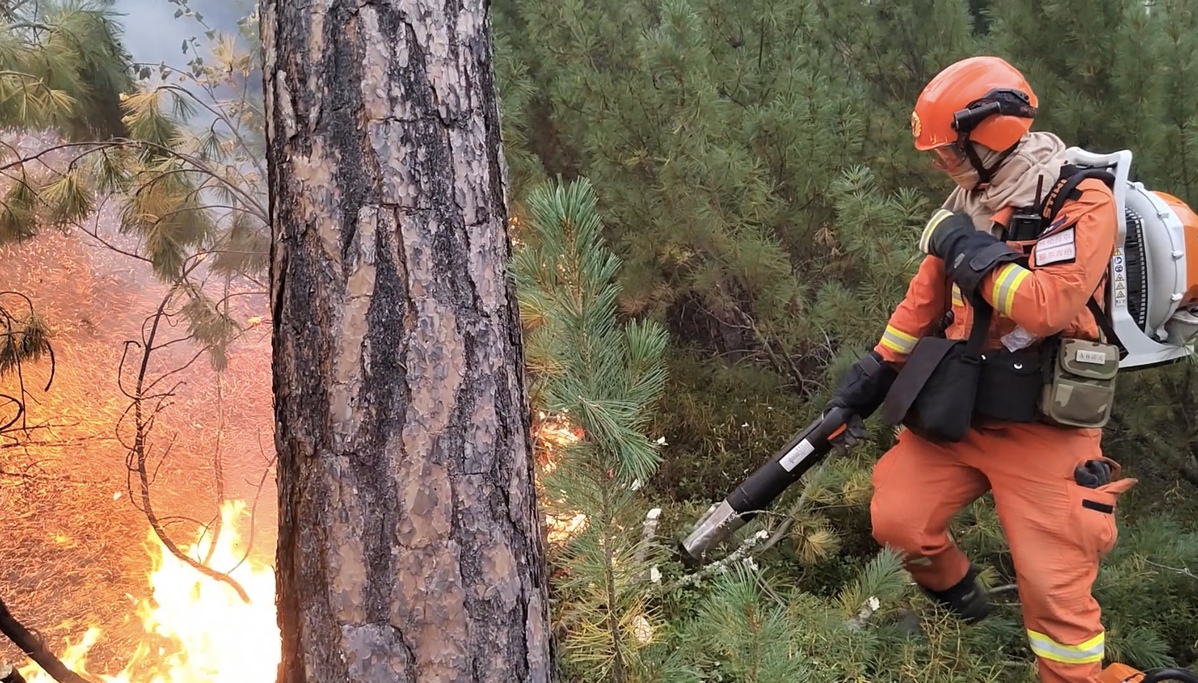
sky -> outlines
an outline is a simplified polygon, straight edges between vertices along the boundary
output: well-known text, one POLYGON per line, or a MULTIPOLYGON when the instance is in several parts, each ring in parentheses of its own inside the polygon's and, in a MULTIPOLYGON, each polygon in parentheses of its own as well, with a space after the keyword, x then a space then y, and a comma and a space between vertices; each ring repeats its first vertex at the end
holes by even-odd
MULTIPOLYGON (((125 44, 135 60, 155 64, 162 62, 183 69, 191 56, 182 52, 182 42, 193 35, 203 42, 205 28, 189 17, 174 18, 174 14, 181 7, 176 0, 116 0, 114 7, 122 16, 118 18, 124 29, 123 36, 125 44)), ((190 8, 203 16, 205 23, 217 30, 236 33, 238 20, 256 5, 256 0, 187 0, 190 8)))

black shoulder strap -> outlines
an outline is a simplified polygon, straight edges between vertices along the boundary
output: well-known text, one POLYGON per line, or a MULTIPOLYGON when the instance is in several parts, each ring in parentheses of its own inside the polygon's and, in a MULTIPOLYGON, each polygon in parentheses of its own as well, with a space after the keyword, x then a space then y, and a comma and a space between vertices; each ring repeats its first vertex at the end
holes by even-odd
POLYGON ((964 352, 971 357, 977 357, 981 355, 989 330, 993 314, 993 307, 980 296, 972 296, 970 302, 974 315, 964 352))
POLYGON ((1106 339, 1117 347, 1119 351, 1119 359, 1122 360, 1128 355, 1128 351, 1118 336, 1103 310, 1099 307, 1096 294, 1087 301, 1087 306, 1106 339))
POLYGON ((1069 164, 1063 166, 1058 180, 1045 199, 1041 209, 1045 224, 1050 226, 1064 206, 1065 202, 1078 197, 1077 187, 1080 183, 1089 178, 1097 178, 1113 189, 1115 182, 1115 176, 1109 171, 1098 168, 1084 168, 1069 164))

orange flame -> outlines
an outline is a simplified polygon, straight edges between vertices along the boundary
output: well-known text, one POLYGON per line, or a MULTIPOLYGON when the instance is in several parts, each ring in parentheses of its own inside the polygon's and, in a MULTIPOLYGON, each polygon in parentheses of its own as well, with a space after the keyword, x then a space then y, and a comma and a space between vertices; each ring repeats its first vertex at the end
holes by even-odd
MULTIPOLYGON (((246 604, 230 586, 200 574, 165 550, 151 530, 148 540, 154 565, 149 577, 153 599, 140 601, 136 609, 146 631, 172 641, 177 652, 142 643, 134 652, 124 670, 114 676, 91 674, 86 669, 86 654, 101 636, 99 628, 90 628, 79 642, 70 645, 59 655, 63 662, 82 676, 107 683, 262 683, 276 680, 280 643, 274 600, 274 569, 241 557, 246 554, 235 528, 246 507, 243 501, 229 501, 221 507, 222 527, 214 550, 209 535, 184 551, 202 559, 213 549, 209 565, 218 569, 237 567, 228 573, 248 592, 251 602, 246 604)), ((52 683, 52 679, 32 663, 20 672, 32 683, 52 683)))
MULTIPOLYGON (((281 638, 276 621, 274 568, 244 557, 245 550, 236 528, 247 512, 244 501, 227 501, 221 508, 222 526, 214 549, 210 535, 199 539, 189 547, 180 548, 194 558, 204 558, 211 552, 210 567, 227 571, 247 592, 252 600, 247 605, 230 586, 202 575, 167 551, 152 530, 147 533, 147 547, 153 564, 148 578, 153 597, 137 602, 136 612, 149 636, 133 651, 122 671, 112 676, 93 673, 87 669, 87 654, 99 641, 102 629, 90 627, 79 640, 62 645, 49 644, 67 666, 88 679, 105 683, 262 683, 276 680, 281 638), (159 640, 174 646, 158 647, 159 640)), ((543 472, 555 469, 562 450, 582 437, 582 431, 562 417, 540 415, 538 429, 543 472)), ((550 542, 558 545, 580 531, 587 523, 586 515, 562 507, 565 501, 550 499, 545 521, 550 542)), ((53 683, 52 679, 32 662, 20 671, 30 683, 53 683)))

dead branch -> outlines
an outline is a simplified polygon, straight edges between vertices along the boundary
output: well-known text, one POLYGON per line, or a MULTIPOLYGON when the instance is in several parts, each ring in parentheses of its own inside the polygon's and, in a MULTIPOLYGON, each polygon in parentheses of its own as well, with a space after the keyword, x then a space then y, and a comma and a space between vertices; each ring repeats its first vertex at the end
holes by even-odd
POLYGON ((10 612, 4 602, 0 599, 0 631, 56 681, 60 683, 92 683, 70 669, 56 656, 46 648, 42 638, 21 624, 10 612))
POLYGON ((256 528, 256 515, 257 509, 266 480, 271 472, 271 468, 275 461, 275 456, 272 456, 268 462, 262 476, 257 485, 249 516, 250 521, 250 525, 247 537, 245 554, 230 571, 234 571, 242 565, 248 558, 253 548, 256 528))
POLYGON ((224 417, 223 381, 221 373, 216 373, 215 379, 217 402, 217 411, 218 421, 213 460, 214 476, 216 488, 216 501, 217 512, 212 523, 212 538, 207 555, 204 560, 205 565, 210 563, 215 552, 222 528, 222 516, 220 511, 225 502, 223 463, 221 449, 225 430, 224 417))
POLYGON ((147 335, 143 338, 144 344, 131 340, 126 342, 125 351, 122 355, 118 376, 123 379, 125 363, 130 346, 138 346, 143 350, 136 381, 136 387, 132 394, 125 391, 121 380, 121 390, 131 397, 135 431, 127 465, 131 471, 136 473, 139 481, 142 510, 156 536, 172 555, 206 576, 227 584, 235 590, 240 598, 247 604, 251 602, 248 594, 240 584, 228 574, 212 568, 184 553, 165 530, 153 507, 150 490, 150 476, 148 470, 147 436, 153 424, 154 417, 161 408, 166 396, 160 397, 158 404, 147 418, 143 409, 149 363, 154 348, 154 341, 167 306, 179 288, 178 282, 163 298, 151 319, 152 323, 147 335))
POLYGON ((703 578, 723 569, 728 566, 747 558, 755 545, 769 536, 769 532, 763 529, 746 537, 739 547, 729 555, 706 566, 691 574, 685 575, 660 589, 662 593, 668 593, 691 584, 695 584, 703 578))

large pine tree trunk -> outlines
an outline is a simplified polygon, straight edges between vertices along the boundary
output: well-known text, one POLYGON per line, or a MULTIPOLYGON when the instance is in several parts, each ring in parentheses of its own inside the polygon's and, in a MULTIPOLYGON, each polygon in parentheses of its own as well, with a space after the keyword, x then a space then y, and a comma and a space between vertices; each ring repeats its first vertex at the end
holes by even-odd
POLYGON ((261 0, 273 242, 271 264, 280 529, 277 553, 278 609, 282 638, 281 683, 500 681, 552 681, 542 529, 537 516, 519 323, 514 289, 505 275, 509 255, 498 108, 492 74, 490 20, 482 0, 389 2, 261 0))

